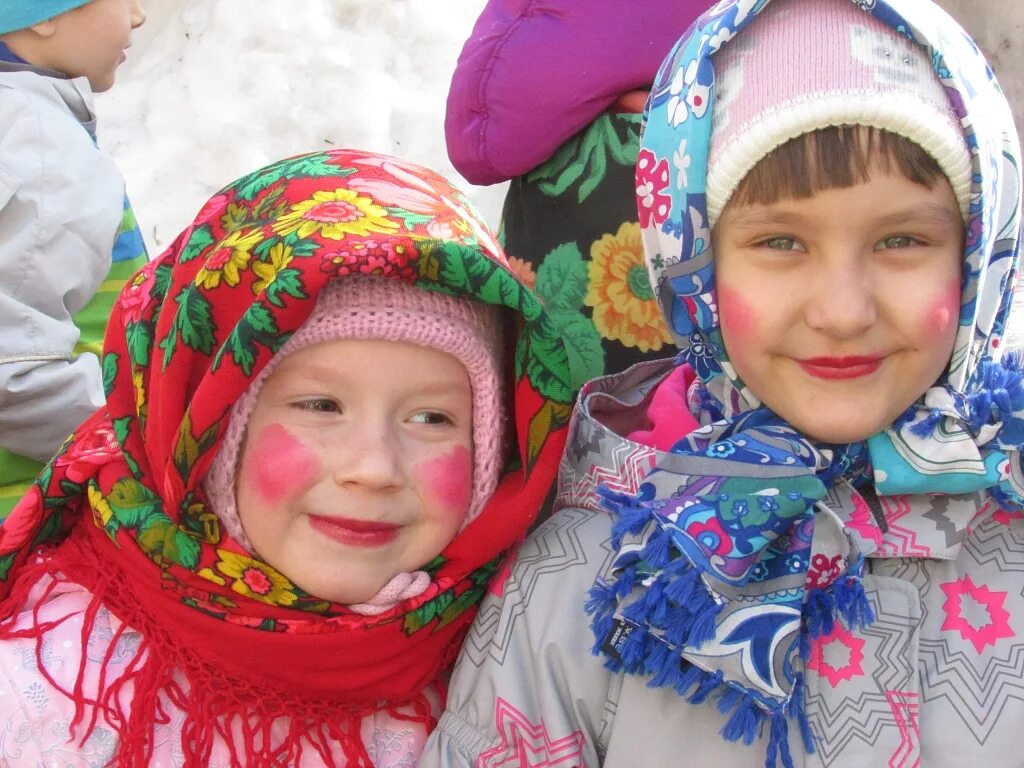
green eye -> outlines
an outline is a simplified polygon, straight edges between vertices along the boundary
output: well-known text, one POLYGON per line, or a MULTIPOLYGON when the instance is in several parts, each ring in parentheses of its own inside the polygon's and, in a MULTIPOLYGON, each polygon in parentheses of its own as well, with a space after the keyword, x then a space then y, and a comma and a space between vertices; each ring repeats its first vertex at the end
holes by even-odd
POLYGON ((884 238, 879 244, 880 249, 894 249, 907 248, 913 246, 917 241, 913 238, 909 236, 899 235, 884 238))
POLYGON ((798 245, 795 239, 790 237, 773 237, 762 241, 762 245, 768 248, 776 250, 798 250, 798 245))

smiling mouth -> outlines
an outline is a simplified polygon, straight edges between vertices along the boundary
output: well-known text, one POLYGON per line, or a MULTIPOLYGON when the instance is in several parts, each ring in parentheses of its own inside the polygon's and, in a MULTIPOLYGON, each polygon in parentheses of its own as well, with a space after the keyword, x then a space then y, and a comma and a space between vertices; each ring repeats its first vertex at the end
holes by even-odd
POLYGON ((884 356, 873 355, 871 356, 820 357, 799 360, 797 361, 805 372, 814 377, 829 380, 837 380, 859 378, 869 375, 878 370, 884 360, 884 356))
POLYGON ((376 547, 383 546, 393 541, 399 534, 401 526, 387 523, 352 519, 311 515, 309 521, 312 528, 322 534, 338 542, 352 546, 369 547, 376 547))

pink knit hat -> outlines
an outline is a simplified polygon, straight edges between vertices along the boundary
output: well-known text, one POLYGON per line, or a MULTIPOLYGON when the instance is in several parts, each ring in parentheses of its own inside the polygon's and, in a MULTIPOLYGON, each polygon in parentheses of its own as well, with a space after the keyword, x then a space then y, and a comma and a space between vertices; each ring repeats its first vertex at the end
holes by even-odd
POLYGON ((500 308, 465 298, 456 298, 391 279, 375 277, 347 277, 330 283, 321 293, 311 315, 261 371, 232 409, 224 440, 204 482, 204 489, 214 512, 233 539, 252 551, 252 544, 245 533, 236 507, 235 486, 240 451, 249 419, 263 385, 284 357, 314 344, 341 339, 382 339, 409 342, 447 352, 463 363, 470 377, 473 400, 473 493, 463 528, 478 515, 498 484, 503 458, 503 407, 501 370, 504 356, 500 308))
POLYGON ((865 125, 883 129, 912 140, 932 156, 949 179, 965 218, 968 207, 971 177, 971 161, 960 124, 925 51, 849 0, 774 0, 734 41, 727 42, 713 58, 715 71, 713 129, 708 163, 707 201, 711 227, 747 173, 773 149, 802 134, 830 126, 865 125))

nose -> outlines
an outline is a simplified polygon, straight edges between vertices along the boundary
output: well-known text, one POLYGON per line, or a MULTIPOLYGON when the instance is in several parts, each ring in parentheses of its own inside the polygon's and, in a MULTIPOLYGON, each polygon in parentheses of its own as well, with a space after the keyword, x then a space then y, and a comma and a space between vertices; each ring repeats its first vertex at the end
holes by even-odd
POLYGON ((144 8, 140 0, 131 0, 131 25, 132 29, 138 29, 146 20, 147 16, 144 8))
POLYGON ((397 439, 388 429, 364 429, 358 444, 336 450, 333 472, 334 481, 341 487, 375 490, 384 490, 399 486, 401 480, 400 447, 397 439))
POLYGON ((869 272, 865 267, 866 261, 856 257, 823 259, 812 280, 799 289, 809 291, 809 296, 806 305, 806 322, 814 329, 837 339, 851 339, 864 332, 877 321, 877 303, 876 290, 869 272))

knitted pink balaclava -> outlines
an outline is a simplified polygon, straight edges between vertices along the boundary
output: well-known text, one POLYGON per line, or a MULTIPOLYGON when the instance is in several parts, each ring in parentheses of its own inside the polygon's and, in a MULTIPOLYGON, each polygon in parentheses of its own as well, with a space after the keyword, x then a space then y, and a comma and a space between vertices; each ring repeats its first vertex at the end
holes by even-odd
MULTIPOLYGON (((472 389, 473 425, 473 491, 463 528, 478 515, 497 486, 503 460, 503 395, 500 375, 504 358, 500 310, 496 307, 423 289, 392 279, 369 277, 349 277, 330 284, 321 293, 312 314, 262 370, 232 409, 224 440, 204 482, 204 491, 224 528, 232 538, 253 552, 253 547, 241 523, 236 503, 235 481, 248 421, 263 385, 285 356, 322 342, 344 339, 378 339, 407 342, 444 351, 459 360, 468 372, 472 389)), ((424 572, 397 575, 374 599, 351 608, 365 614, 381 613, 397 601, 417 595, 430 583, 424 572)))

